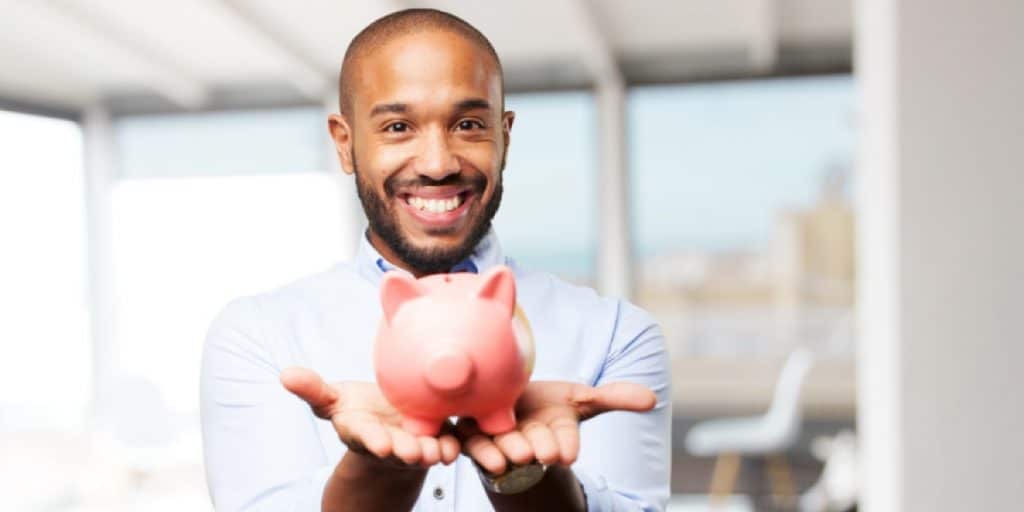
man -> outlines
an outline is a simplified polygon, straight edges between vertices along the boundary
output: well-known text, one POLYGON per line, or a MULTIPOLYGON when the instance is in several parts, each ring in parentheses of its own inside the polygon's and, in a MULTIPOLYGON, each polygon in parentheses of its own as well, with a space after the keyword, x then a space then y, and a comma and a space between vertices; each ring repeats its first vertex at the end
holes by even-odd
POLYGON ((339 86, 341 114, 329 116, 329 128, 345 172, 354 175, 369 225, 355 260, 269 293, 232 301, 211 327, 204 350, 201 389, 205 460, 209 487, 217 510, 327 511, 358 510, 661 510, 668 498, 669 452, 669 383, 664 340, 649 315, 627 303, 599 297, 590 290, 566 284, 549 275, 525 270, 504 256, 490 224, 502 197, 502 177, 514 115, 504 110, 502 70, 497 56, 487 39, 463 20, 439 11, 420 9, 398 12, 375 21, 354 38, 344 58, 339 86), (471 419, 447 426, 438 437, 414 436, 400 429, 397 415, 374 384, 371 347, 380 316, 379 285, 384 271, 408 272, 417 277, 440 272, 482 272, 500 263, 512 266, 517 281, 517 302, 531 322, 537 344, 534 377, 516 405, 518 425, 514 431, 493 437, 482 434, 471 419), (547 469, 530 488, 511 495, 494 485, 494 476, 536 460, 547 469))

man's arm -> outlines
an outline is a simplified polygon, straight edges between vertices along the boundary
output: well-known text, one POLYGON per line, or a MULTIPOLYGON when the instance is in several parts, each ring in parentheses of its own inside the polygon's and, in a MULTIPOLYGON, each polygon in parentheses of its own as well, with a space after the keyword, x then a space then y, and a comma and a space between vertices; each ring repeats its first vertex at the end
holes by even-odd
POLYGON ((411 510, 419 494, 427 473, 427 468, 409 467, 404 468, 384 462, 372 455, 362 454, 349 449, 336 467, 325 487, 322 502, 322 512, 359 511, 382 511, 411 510))
MULTIPOLYGON (((360 436, 366 430, 343 419, 332 421, 336 429, 343 428, 350 448, 335 467, 324 456, 315 419, 308 406, 281 386, 289 377, 282 375, 268 347, 269 335, 255 299, 241 299, 230 304, 212 324, 204 348, 201 377, 201 407, 205 464, 210 494, 217 512, 231 512, 245 509, 305 512, 348 510, 396 510, 416 500, 426 474, 426 467, 446 456, 446 462, 456 457, 459 448, 453 438, 444 448, 404 436, 378 435, 371 429, 369 443, 360 436), (382 456, 363 449, 368 443, 382 456), (434 449, 434 453, 425 453, 424 446, 434 449)), ((327 386, 313 372, 290 370, 292 388, 321 406, 317 412, 335 414, 338 410, 339 386, 327 386)), ((372 407, 379 395, 372 384, 354 383, 344 387, 351 403, 359 407, 372 407)), ((377 419, 370 412, 366 421, 377 419)))
POLYGON ((619 381, 642 384, 655 393, 657 403, 652 410, 641 414, 613 412, 600 416, 581 424, 581 450, 579 458, 573 469, 585 489, 589 511, 644 511, 665 510, 670 494, 671 445, 671 375, 669 357, 661 330, 651 315, 627 302, 621 302, 617 327, 604 368, 595 385, 619 381))
POLYGON ((332 470, 324 455, 315 423, 307 407, 281 387, 278 378, 279 369, 269 347, 268 332, 256 298, 244 298, 231 302, 210 326, 204 346, 200 382, 200 405, 206 478, 215 509, 219 512, 232 512, 245 509, 313 512, 319 510, 321 491, 332 470))
POLYGON ((552 467, 537 485, 518 495, 488 494, 498 511, 534 510, 541 504, 559 503, 569 510, 585 509, 590 511, 621 510, 663 510, 668 500, 670 460, 670 385, 668 359, 660 330, 649 315, 628 304, 623 304, 615 338, 611 342, 607 360, 595 387, 564 382, 531 382, 516 408, 521 418, 516 431, 491 438, 479 435, 473 425, 461 426, 464 450, 490 472, 501 474, 505 469, 506 460, 523 465, 534 458, 552 467), (575 414, 565 414, 566 406, 575 409, 575 414), (550 428, 535 428, 538 421, 550 428))
POLYGON ((317 416, 331 422, 340 439, 349 448, 325 486, 322 504, 323 512, 408 510, 414 505, 429 468, 438 463, 450 464, 459 454, 458 442, 451 434, 443 433, 440 437, 414 436, 400 428, 398 414, 382 395, 375 384, 358 382, 327 384, 314 372, 301 368, 289 368, 281 373, 280 379, 285 388, 306 402, 317 416))

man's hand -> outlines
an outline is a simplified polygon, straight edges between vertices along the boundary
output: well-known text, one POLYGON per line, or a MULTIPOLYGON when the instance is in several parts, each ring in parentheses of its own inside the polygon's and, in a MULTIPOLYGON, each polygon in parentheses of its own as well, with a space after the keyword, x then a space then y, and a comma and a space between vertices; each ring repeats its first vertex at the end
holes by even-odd
POLYGON ((652 409, 656 403, 656 397, 652 391, 639 384, 624 382, 608 383, 597 388, 577 383, 549 381, 529 382, 516 404, 517 427, 512 431, 492 437, 482 433, 473 420, 460 420, 456 428, 464 451, 486 470, 494 474, 505 473, 508 461, 517 464, 526 464, 536 460, 547 465, 557 464, 567 466, 575 462, 579 452, 579 423, 602 413, 616 410, 642 412, 652 409))
POLYGON ((459 455, 459 443, 452 434, 443 434, 436 438, 428 436, 414 436, 400 428, 400 415, 387 401, 375 384, 361 382, 325 383, 319 375, 309 369, 294 367, 284 370, 279 377, 284 387, 308 403, 318 417, 331 421, 341 441, 352 451, 366 455, 371 455, 382 461, 398 466, 415 466, 426 468, 440 462, 450 465, 459 455))

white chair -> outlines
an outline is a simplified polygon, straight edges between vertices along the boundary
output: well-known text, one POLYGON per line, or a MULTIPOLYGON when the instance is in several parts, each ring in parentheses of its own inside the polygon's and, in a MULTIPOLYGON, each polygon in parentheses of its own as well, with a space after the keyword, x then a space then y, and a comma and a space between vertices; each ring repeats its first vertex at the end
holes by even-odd
POLYGON ((780 373, 774 392, 773 400, 767 413, 759 416, 715 419, 698 423, 686 434, 685 445, 688 452, 696 456, 717 456, 710 491, 713 501, 722 499, 731 493, 738 475, 742 456, 760 456, 765 457, 773 493, 780 501, 793 502, 796 494, 788 461, 784 454, 796 443, 800 433, 802 421, 800 402, 802 384, 813 363, 813 356, 808 349, 798 349, 789 355, 780 373))

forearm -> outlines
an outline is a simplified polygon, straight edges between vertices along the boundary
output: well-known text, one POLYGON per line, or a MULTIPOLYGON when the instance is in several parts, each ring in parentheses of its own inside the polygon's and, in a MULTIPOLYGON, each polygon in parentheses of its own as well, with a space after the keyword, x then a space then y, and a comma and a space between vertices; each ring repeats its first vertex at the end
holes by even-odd
POLYGON ((419 494, 427 473, 427 469, 415 467, 402 468, 367 455, 348 450, 342 458, 328 481, 324 490, 322 505, 322 512, 369 511, 396 511, 411 510, 419 494))
POLYGON ((542 480, 529 489, 521 493, 507 495, 495 493, 488 490, 488 497, 497 512, 540 511, 551 510, 584 512, 586 508, 586 500, 580 484, 574 473, 569 467, 558 465, 549 467, 542 480))

